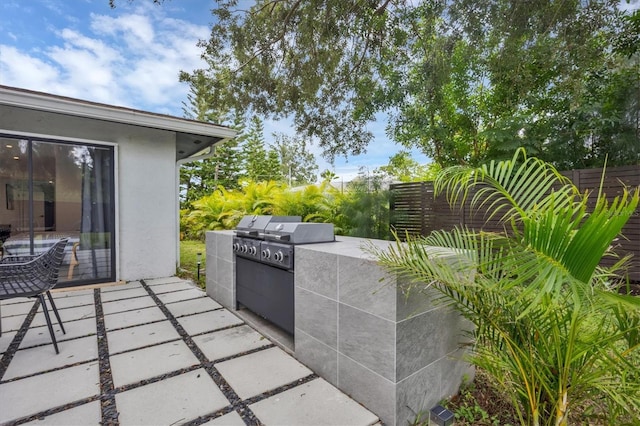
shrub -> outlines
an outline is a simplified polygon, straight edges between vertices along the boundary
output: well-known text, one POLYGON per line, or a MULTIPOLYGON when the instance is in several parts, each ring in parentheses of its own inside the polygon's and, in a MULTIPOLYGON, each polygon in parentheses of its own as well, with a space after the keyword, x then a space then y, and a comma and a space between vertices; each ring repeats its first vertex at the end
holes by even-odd
POLYGON ((388 252, 370 248, 389 269, 414 277, 414 281, 403 289, 408 292, 422 290, 427 282, 441 293, 443 302, 453 306, 476 326, 473 335, 475 344, 469 360, 486 372, 507 392, 522 425, 567 425, 573 410, 591 405, 591 412, 582 412, 610 424, 631 423, 640 418, 639 345, 638 340, 640 299, 619 294, 611 287, 611 278, 624 259, 612 268, 604 269, 598 266, 602 256, 611 255, 610 245, 639 203, 638 191, 624 193, 609 205, 604 197, 598 196, 592 214, 585 213, 590 194, 582 194, 550 165, 534 158, 528 158, 521 149, 511 160, 475 168, 457 167, 444 170, 436 179, 436 191, 446 190, 453 205, 465 199, 473 186, 480 186, 470 205, 476 208, 483 203, 491 206, 492 214, 500 216, 508 232, 493 233, 457 228, 449 232, 440 231, 423 238, 414 238, 403 244, 397 241, 388 252), (443 262, 439 249, 427 246, 444 247, 455 250, 460 256, 460 262, 443 262), (476 274, 460 274, 461 270, 472 266, 476 274))

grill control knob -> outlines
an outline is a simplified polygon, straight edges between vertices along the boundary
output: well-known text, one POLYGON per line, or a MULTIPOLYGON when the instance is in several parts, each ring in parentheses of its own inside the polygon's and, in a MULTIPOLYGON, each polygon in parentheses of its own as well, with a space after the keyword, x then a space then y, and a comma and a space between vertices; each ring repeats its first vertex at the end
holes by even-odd
POLYGON ((280 250, 274 254, 274 260, 280 262, 282 262, 284 258, 284 255, 282 251, 280 250))
POLYGON ((244 244, 241 249, 241 250, 243 253, 247 253, 248 251, 248 245, 246 244, 244 244))
POLYGON ((249 250, 249 254, 254 255, 256 255, 257 251, 256 247, 255 246, 251 246, 249 250))
POLYGON ((260 253, 262 253, 262 257, 268 259, 270 258, 271 254, 269 249, 265 249, 260 253))
POLYGON ((236 242, 237 243, 234 243, 232 247, 233 251, 239 251, 240 247, 240 244, 236 242))

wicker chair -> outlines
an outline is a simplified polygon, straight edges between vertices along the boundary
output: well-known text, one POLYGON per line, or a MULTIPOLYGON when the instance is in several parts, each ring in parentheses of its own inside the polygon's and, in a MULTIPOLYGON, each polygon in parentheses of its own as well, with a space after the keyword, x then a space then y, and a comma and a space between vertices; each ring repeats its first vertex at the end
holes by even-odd
POLYGON ((10 256, 3 258, 0 262, 0 300, 22 297, 38 297, 41 303, 49 331, 56 353, 59 353, 58 347, 44 295, 46 293, 63 333, 66 333, 50 291, 58 282, 59 271, 64 257, 64 252, 68 239, 64 238, 58 241, 46 251, 37 255, 27 256, 10 256))

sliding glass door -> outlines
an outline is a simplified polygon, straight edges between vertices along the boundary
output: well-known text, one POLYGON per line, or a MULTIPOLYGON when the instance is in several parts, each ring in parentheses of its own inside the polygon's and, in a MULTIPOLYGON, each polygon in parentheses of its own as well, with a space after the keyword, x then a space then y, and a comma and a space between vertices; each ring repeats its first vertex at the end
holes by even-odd
POLYGON ((60 272, 60 286, 115 281, 114 188, 114 147, 84 144, 73 144, 61 141, 15 137, 0 134, 0 198, 4 199, 0 207, 0 256, 36 254, 45 250, 61 237, 69 238, 63 267, 60 272))

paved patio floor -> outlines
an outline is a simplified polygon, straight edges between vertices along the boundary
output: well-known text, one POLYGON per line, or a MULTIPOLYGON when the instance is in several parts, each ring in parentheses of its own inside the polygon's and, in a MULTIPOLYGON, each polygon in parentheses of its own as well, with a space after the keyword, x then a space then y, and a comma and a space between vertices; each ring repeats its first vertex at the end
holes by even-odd
POLYGON ((187 281, 172 277, 95 289, 54 292, 54 298, 66 330, 66 335, 55 325, 60 354, 55 354, 41 309, 31 298, 2 301, 2 334, 0 341, 0 424, 105 425, 166 425, 183 424, 232 425, 255 424, 278 425, 370 425, 379 422, 376 416, 322 379, 187 281))

